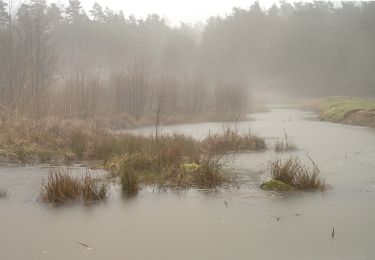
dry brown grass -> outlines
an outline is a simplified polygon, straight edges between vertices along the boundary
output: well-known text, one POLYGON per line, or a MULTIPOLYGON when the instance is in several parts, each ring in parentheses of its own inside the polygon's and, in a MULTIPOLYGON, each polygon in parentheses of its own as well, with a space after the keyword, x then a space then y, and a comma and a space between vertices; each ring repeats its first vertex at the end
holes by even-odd
POLYGON ((183 165, 178 169, 174 169, 168 177, 166 184, 166 186, 175 189, 187 189, 191 188, 202 189, 208 189, 210 190, 218 188, 231 183, 230 178, 222 173, 222 165, 214 161, 206 161, 208 162, 203 162, 192 169, 189 169, 183 165))
POLYGON ((121 158, 116 157, 112 163, 112 171, 120 178, 123 191, 130 193, 137 192, 143 184, 157 185, 161 188, 180 189, 196 188, 203 189, 214 189, 222 186, 230 182, 230 179, 222 173, 223 162, 220 161, 221 157, 205 154, 207 153, 194 154, 194 157, 188 157, 189 153, 176 153, 174 157, 169 157, 167 161, 164 157, 153 156, 148 154, 134 154, 129 156, 125 156, 121 158), (174 158, 173 162, 171 158, 174 158))
POLYGON ((120 176, 122 190, 127 193, 133 193, 138 192, 140 188, 139 183, 139 178, 137 174, 138 172, 131 168, 125 167, 122 165, 120 168, 119 172, 119 176, 120 176))
POLYGON ((323 191, 326 187, 325 181, 319 178, 319 171, 314 164, 314 169, 308 169, 302 164, 298 158, 292 157, 284 162, 278 159, 271 161, 270 160, 268 164, 272 179, 278 181, 285 183, 299 190, 314 190, 319 189, 323 191))
POLYGON ((43 179, 42 183, 42 187, 40 191, 40 200, 45 202, 56 203, 79 199, 80 195, 80 179, 69 174, 68 170, 64 169, 59 169, 57 170, 51 170, 48 175, 47 179, 43 179))
POLYGON ((293 143, 293 140, 289 137, 285 131, 284 132, 284 139, 282 140, 277 140, 274 145, 274 148, 275 152, 284 152, 293 151, 297 150, 297 146, 293 143))
POLYGON ((236 128, 232 128, 228 126, 224 127, 222 132, 217 134, 210 135, 205 139, 203 141, 203 145, 209 150, 214 153, 230 152, 243 151, 261 151, 266 149, 266 144, 264 139, 254 134, 250 129, 246 132, 241 132, 236 128))
POLYGON ((49 171, 47 179, 43 179, 41 188, 40 193, 40 200, 44 202, 53 203, 60 203, 65 202, 71 200, 82 200, 86 202, 89 201, 102 200, 106 198, 108 194, 108 185, 105 183, 100 183, 96 180, 88 173, 83 177, 73 176, 68 169, 60 168, 58 169, 54 169, 49 171))
POLYGON ((6 189, 2 188, 0 188, 0 199, 3 199, 7 197, 8 195, 8 191, 6 189))
POLYGON ((80 188, 82 199, 86 202, 101 200, 103 200, 108 197, 109 191, 109 184, 106 182, 100 181, 95 179, 88 174, 85 175, 85 176, 81 178, 81 188, 80 188))
POLYGON ((253 151, 263 150, 266 148, 265 141, 250 131, 241 133, 237 129, 225 128, 222 133, 208 136, 204 141, 199 141, 189 136, 178 134, 159 136, 157 142, 153 136, 140 136, 128 133, 115 133, 89 122, 85 124, 78 122, 51 120, 36 124, 29 121, 20 121, 0 125, 0 150, 7 155, 12 155, 13 161, 22 164, 38 162, 46 163, 55 162, 88 161, 102 161, 106 163, 114 157, 127 154, 143 153, 157 156, 161 167, 172 165, 178 165, 182 163, 181 156, 192 158, 203 150, 218 154, 229 152, 252 150, 253 151))
POLYGON ((91 157, 100 160, 104 161, 107 168, 111 170, 114 175, 120 177, 123 191, 131 193, 139 190, 143 184, 151 184, 176 189, 192 187, 205 188, 212 188, 222 186, 230 180, 224 177, 222 170, 222 163, 220 159, 227 149, 242 150, 263 148, 265 147, 264 140, 249 134, 247 135, 234 134, 234 132, 226 132, 227 136, 211 136, 209 140, 199 141, 187 135, 180 134, 160 135, 157 140, 152 136, 139 136, 127 133, 115 134, 99 132, 90 137, 87 146, 91 151, 91 157), (200 167, 192 172, 187 172, 182 170, 184 164, 196 164, 200 167), (219 144, 224 141, 224 148, 219 144))
MULTIPOLYGON (((182 134, 159 135, 157 139, 153 136, 142 136, 124 132, 116 133, 91 125, 83 126, 51 123, 27 130, 19 126, 22 130, 18 129, 14 135, 9 132, 10 144, 5 146, 9 154, 14 154, 24 162, 33 162, 35 157, 43 157, 45 162, 69 162, 77 160, 94 162, 105 166, 122 179, 123 189, 127 191, 137 191, 143 183, 172 187, 198 187, 205 188, 225 185, 228 179, 223 177, 221 159, 226 152, 230 152, 266 149, 264 140, 256 136, 250 131, 246 133, 240 133, 234 129, 227 128, 222 134, 212 135, 201 141, 182 134), (193 172, 183 172, 181 165, 196 164, 201 166, 193 172), (15 140, 20 137, 24 141, 15 140)), ((72 199, 82 198, 82 194, 77 195, 76 180, 61 172, 50 175, 44 183, 44 189, 41 196, 42 200, 56 202, 72 199)), ((95 193, 100 193, 101 188, 93 187, 95 198, 95 193)), ((0 149, 5 141, 0 138, 0 149)), ((90 196, 84 196, 90 199, 90 196)))

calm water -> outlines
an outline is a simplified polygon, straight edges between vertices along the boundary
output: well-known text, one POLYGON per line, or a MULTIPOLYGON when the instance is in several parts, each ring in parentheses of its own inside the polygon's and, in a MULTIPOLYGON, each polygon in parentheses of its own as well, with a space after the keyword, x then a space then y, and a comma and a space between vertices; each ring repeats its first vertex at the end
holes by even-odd
MULTIPOLYGON (((318 164, 325 179, 332 187, 326 192, 280 194, 259 190, 259 183, 268 177, 260 172, 265 168, 267 160, 279 157, 287 158, 292 154, 276 154, 272 151, 239 155, 232 166, 241 185, 238 189, 213 193, 189 192, 175 193, 144 191, 132 198, 123 197, 118 187, 112 187, 111 197, 107 202, 84 206, 80 204, 54 207, 36 202, 41 179, 47 175, 47 169, 42 167, 0 167, 0 187, 7 187, 10 197, 0 201, 0 259, 91 259, 241 259, 375 259, 374 237, 375 231, 375 130, 314 121, 309 120, 310 114, 284 108, 273 108, 271 112, 252 115, 252 121, 239 123, 239 127, 246 129, 250 126, 256 132, 267 139, 270 145, 286 131, 301 150, 292 153, 308 163, 307 152, 318 164), (330 237, 334 226, 335 238, 330 237), (78 243, 87 244, 88 248, 78 243)), ((166 132, 183 132, 201 138, 222 128, 221 123, 202 123, 171 126, 162 129, 166 132)), ((135 131, 146 134, 152 132, 153 128, 142 128, 135 131)))

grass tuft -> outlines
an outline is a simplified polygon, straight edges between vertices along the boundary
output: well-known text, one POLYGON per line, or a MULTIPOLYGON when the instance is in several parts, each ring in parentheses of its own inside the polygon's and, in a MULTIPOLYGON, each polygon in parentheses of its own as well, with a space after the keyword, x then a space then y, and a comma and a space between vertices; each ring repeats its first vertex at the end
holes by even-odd
POLYGON ((278 159, 271 161, 270 160, 268 164, 272 179, 283 183, 289 185, 294 188, 298 190, 315 190, 319 189, 323 192, 326 188, 326 185, 324 181, 319 178, 319 171, 316 166, 311 170, 302 165, 299 159, 294 157, 290 157, 287 161, 283 162, 278 159))
POLYGON ((222 174, 221 169, 221 165, 215 161, 209 160, 200 164, 190 164, 195 166, 191 167, 182 166, 175 174, 172 179, 172 185, 179 189, 193 188, 202 189, 215 189, 220 187, 224 184, 230 182, 230 179, 226 176, 222 174))
POLYGON ((203 141, 203 145, 210 151, 214 153, 230 152, 243 151, 261 151, 266 149, 266 144, 264 139, 259 137, 253 133, 250 128, 247 132, 241 132, 236 128, 232 128, 228 126, 224 127, 222 133, 214 134, 215 135, 210 135, 205 139, 203 141))
POLYGON ((297 150, 297 147, 293 142, 291 138, 290 139, 285 131, 284 134, 284 140, 277 140, 274 145, 274 148, 275 152, 288 152, 297 150))
POLYGON ((119 174, 121 182, 122 190, 127 193, 133 193, 137 192, 140 188, 138 183, 138 179, 137 172, 140 170, 146 169, 147 168, 147 164, 142 165, 141 162, 136 162, 138 163, 134 165, 131 160, 126 159, 126 160, 122 161, 124 162, 120 165, 119 174))
POLYGON ((44 202, 53 203, 60 203, 65 202, 71 200, 82 200, 86 202, 91 201, 101 200, 105 199, 108 195, 108 184, 104 183, 100 183, 95 179, 88 173, 83 177, 72 176, 68 169, 58 168, 60 169, 53 169, 49 171, 47 179, 43 179, 41 188, 40 193, 40 200, 44 202))
POLYGON ((80 189, 82 199, 86 202, 101 200, 103 200, 108 197, 109 190, 109 186, 107 182, 100 182, 97 180, 93 178, 87 173, 81 180, 80 189))
POLYGON ((0 199, 3 199, 7 197, 8 195, 8 191, 6 189, 2 188, 0 188, 0 199))

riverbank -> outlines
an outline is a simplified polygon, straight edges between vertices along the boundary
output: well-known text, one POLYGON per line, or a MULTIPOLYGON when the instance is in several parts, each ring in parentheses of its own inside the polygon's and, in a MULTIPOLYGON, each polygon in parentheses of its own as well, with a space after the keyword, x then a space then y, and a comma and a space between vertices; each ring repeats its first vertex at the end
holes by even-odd
POLYGON ((304 106, 318 113, 318 116, 321 121, 325 121, 350 125, 370 127, 375 128, 375 98, 344 97, 328 97, 308 101, 304 106))

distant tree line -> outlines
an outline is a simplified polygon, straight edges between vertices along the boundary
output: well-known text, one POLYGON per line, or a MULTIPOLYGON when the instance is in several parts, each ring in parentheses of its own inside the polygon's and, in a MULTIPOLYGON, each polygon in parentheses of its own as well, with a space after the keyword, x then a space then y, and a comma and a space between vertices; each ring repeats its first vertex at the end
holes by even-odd
POLYGON ((221 118, 234 118, 248 109, 251 99, 258 91, 277 90, 282 93, 314 96, 331 95, 375 95, 375 2, 343 2, 337 7, 331 2, 319 1, 291 4, 283 2, 263 11, 257 2, 247 9, 234 8, 232 13, 225 17, 211 17, 204 28, 182 24, 178 27, 170 27, 165 20, 154 14, 142 19, 103 7, 96 3, 87 14, 78 0, 70 0, 68 5, 48 4, 42 0, 30 0, 16 6, 10 1, 0 1, 0 116, 9 113, 29 116, 37 120, 47 115, 87 118, 97 115, 126 114, 139 121, 156 113, 195 116, 207 114, 221 118))

